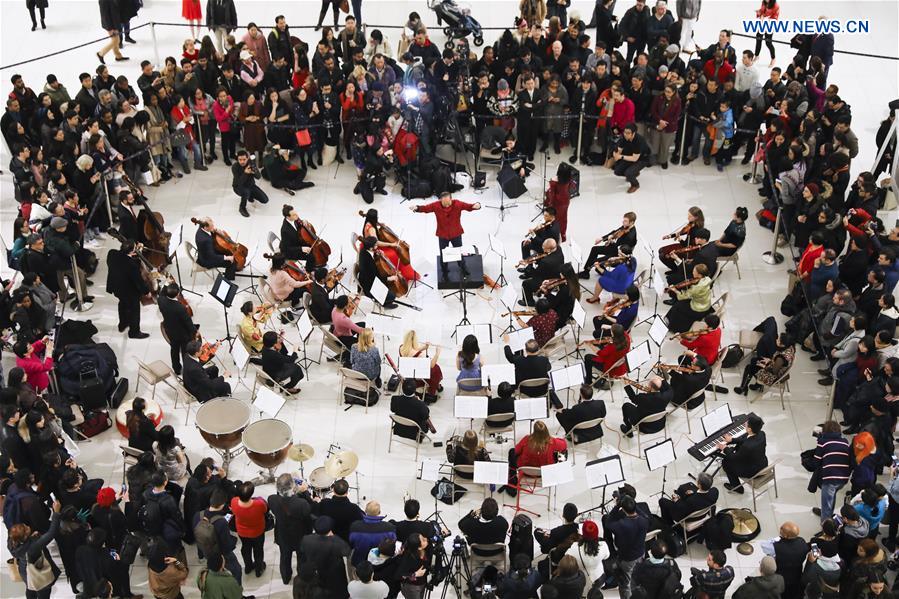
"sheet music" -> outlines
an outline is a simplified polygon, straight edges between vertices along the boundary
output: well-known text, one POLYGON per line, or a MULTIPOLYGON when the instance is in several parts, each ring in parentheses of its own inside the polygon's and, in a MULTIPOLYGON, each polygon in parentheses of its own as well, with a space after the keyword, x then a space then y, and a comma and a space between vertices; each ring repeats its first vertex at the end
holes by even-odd
POLYGON ((397 332, 396 327, 397 319, 382 314, 370 313, 366 318, 366 324, 367 328, 371 328, 376 335, 381 335, 389 337, 397 336, 401 333, 397 332))
POLYGON ((383 306, 386 302, 389 291, 386 286, 379 278, 375 277, 370 290, 370 294, 377 303, 383 306))
POLYGON ((314 330, 314 327, 311 322, 308 311, 304 310, 297 321, 298 331, 302 340, 307 340, 314 330))
POLYGON ((486 418, 488 415, 488 398, 485 396, 456 396, 454 402, 454 416, 457 418, 486 418))
POLYGON ((655 270, 653 276, 653 287, 656 292, 659 296, 665 296, 667 295, 665 291, 667 287, 667 283, 662 276, 659 270, 655 270))
POLYGON ((240 342, 232 344, 230 352, 233 360, 238 370, 243 370, 247 363, 250 357, 249 353, 243 343, 240 342))
POLYGON ((260 385, 257 389, 256 397, 253 404, 262 413, 271 418, 275 418, 286 401, 283 397, 264 385, 260 385))
POLYGON ((504 287, 500 299, 504 306, 509 310, 513 310, 517 304, 518 298, 520 294, 518 290, 515 289, 511 283, 510 283, 504 287))
POLYGON ((578 301, 575 301, 573 305, 572 317, 580 328, 585 328, 586 326, 587 313, 578 301))
POLYGON ((508 345, 513 352, 523 351, 527 342, 534 338, 533 331, 529 326, 524 328, 513 331, 508 334, 508 345))
POLYGON ((676 459, 673 443, 671 439, 667 439, 655 445, 644 450, 649 470, 653 471, 673 463, 676 459))
POLYGON ((535 398, 522 398, 514 401, 514 405, 516 420, 535 420, 547 418, 547 403, 545 397, 537 397, 535 398))
POLYGON ((629 372, 635 370, 651 359, 651 354, 648 341, 645 341, 626 354, 626 361, 629 372))
POLYGON ((474 467, 473 482, 481 484, 491 484, 502 485, 508 483, 508 462, 499 462, 475 461, 473 465, 474 467))
POLYGON ((732 423, 733 419, 730 409, 729 404, 723 404, 700 418, 706 437, 732 423))
POLYGON ((215 289, 215 296, 223 305, 227 300, 228 294, 230 289, 229 285, 223 280, 221 284, 215 289))
POLYGON ((621 462, 619 454, 587 462, 585 469, 585 477, 589 488, 593 489, 604 486, 616 484, 625 480, 621 462))
POLYGON ((178 227, 179 228, 173 230, 169 243, 169 250, 173 256, 174 254, 183 242, 183 224, 178 227))
POLYGON ((400 374, 403 378, 420 379, 425 379, 430 377, 430 359, 426 357, 400 357, 398 367, 400 374))
POLYGON ((565 461, 546 465, 541 467, 541 487, 552 487, 571 482, 574 480, 573 466, 570 461, 565 461))
POLYGON ((501 363, 497 364, 487 364, 482 366, 481 371, 482 385, 486 386, 490 386, 495 390, 499 384, 506 382, 515 385, 515 369, 514 365, 507 363, 501 363))
POLYGON ((473 255, 477 255, 477 248, 472 244, 464 244, 458 248, 463 256, 473 255))
POLYGON ((574 365, 558 369, 550 372, 550 377, 554 390, 559 391, 573 387, 582 385, 584 380, 584 371, 582 362, 574 365))
POLYGON ((440 469, 442 465, 441 461, 426 458, 421 461, 421 472, 420 479, 426 481, 435 482, 440 479, 440 469))
POLYGON ((460 247, 458 248, 449 246, 443 249, 441 255, 443 263, 458 262, 462 260, 462 248, 460 247))
POLYGON ((580 246, 573 239, 569 239, 570 261, 575 269, 577 271, 581 269, 584 259, 583 252, 580 246))
POLYGON ((492 343, 493 339, 492 332, 492 328, 490 324, 474 324, 470 325, 458 325, 455 330, 457 343, 461 344, 465 337, 469 335, 473 335, 482 343, 492 343))
POLYGON ((660 316, 656 315, 653 319, 653 321, 648 332, 649 337, 651 338, 656 345, 661 346, 664 342, 669 332, 668 328, 664 321, 660 316))
POLYGON ((505 252, 504 246, 502 242, 499 238, 489 234, 489 244, 491 248, 496 254, 504 259, 508 258, 505 252))

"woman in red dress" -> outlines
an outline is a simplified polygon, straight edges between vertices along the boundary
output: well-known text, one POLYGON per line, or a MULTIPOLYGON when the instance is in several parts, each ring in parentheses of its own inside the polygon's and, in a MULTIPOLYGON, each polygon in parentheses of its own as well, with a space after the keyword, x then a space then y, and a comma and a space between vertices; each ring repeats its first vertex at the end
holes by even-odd
MULTIPOLYGON (((379 240, 377 246, 381 251, 407 281, 412 282, 420 279, 420 275, 414 269, 411 264, 402 264, 397 249, 400 247, 398 243, 393 244, 385 242, 379 240)), ((369 209, 365 216, 362 235, 363 238, 371 236, 377 238, 378 220, 378 212, 374 209, 369 209)))
POLYGON ((561 240, 562 242, 566 241, 567 231, 567 220, 568 210, 571 199, 571 170, 567 165, 563 164, 558 168, 556 177, 550 181, 549 187, 546 193, 544 204, 545 207, 553 207, 556 212, 556 219, 559 223, 561 240))
POLYGON ((197 40, 199 37, 202 18, 202 10, 200 0, 182 0, 182 17, 190 23, 191 36, 197 40))

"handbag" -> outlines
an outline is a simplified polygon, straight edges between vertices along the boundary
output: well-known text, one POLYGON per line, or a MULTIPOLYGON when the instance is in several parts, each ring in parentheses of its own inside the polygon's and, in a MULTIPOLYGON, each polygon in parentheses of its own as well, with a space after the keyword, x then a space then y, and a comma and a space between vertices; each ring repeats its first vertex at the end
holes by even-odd
POLYGON ((30 591, 40 591, 54 584, 57 577, 50 562, 43 553, 40 556, 35 562, 26 564, 26 588, 30 591))
POLYGON ((301 129, 296 131, 296 136, 297 144, 301 147, 306 147, 311 145, 312 141, 311 136, 308 129, 301 129))
POLYGON ((271 511, 267 511, 265 514, 265 531, 269 531, 274 529, 275 525, 275 517, 271 511))
POLYGON ((18 559, 14 559, 10 562, 8 562, 10 579, 14 583, 19 583, 23 582, 18 567, 18 559))

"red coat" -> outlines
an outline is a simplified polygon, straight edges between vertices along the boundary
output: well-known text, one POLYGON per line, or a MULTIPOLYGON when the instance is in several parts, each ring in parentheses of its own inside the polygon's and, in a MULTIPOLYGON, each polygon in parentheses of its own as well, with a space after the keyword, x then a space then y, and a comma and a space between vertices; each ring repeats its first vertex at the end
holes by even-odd
POLYGON ((33 343, 34 350, 30 356, 24 358, 16 357, 16 366, 25 371, 27 380, 36 392, 40 393, 49 387, 49 378, 48 373, 54 369, 54 362, 52 356, 47 356, 43 359, 39 357, 46 350, 43 342, 39 340, 33 343))
POLYGON ((625 331, 626 342, 623 349, 618 350, 613 343, 606 343, 593 358, 593 362, 603 371, 607 373, 612 377, 617 377, 625 375, 628 371, 626 362, 624 361, 618 366, 610 370, 608 370, 629 352, 631 344, 631 340, 628 333, 625 331))
POLYGON ((567 442, 563 439, 553 437, 543 452, 537 453, 533 452, 528 446, 529 434, 520 440, 515 448, 515 453, 517 457, 517 463, 518 467, 525 466, 539 467, 556 463, 555 452, 558 452, 567 450, 567 442))
POLYGON ((625 98, 621 103, 615 103, 611 117, 608 125, 614 129, 623 130, 626 125, 634 123, 635 119, 635 110, 633 102, 630 98, 625 98))
MULTIPOLYGON (((172 123, 177 127, 178 124, 187 119, 191 119, 191 111, 189 106, 185 102, 185 104, 183 109, 176 105, 171 110, 172 123)), ((187 121, 182 129, 195 141, 193 129, 189 121, 187 121)))
POLYGON ((655 97, 652 103, 650 111, 652 124, 657 126, 660 121, 664 120, 668 125, 662 130, 667 133, 671 133, 676 132, 681 112, 681 102, 679 97, 675 94, 667 106, 665 104, 666 100, 664 94, 655 97))
POLYGON ((703 71, 707 79, 716 78, 719 84, 723 85, 728 78, 734 74, 734 67, 726 60, 718 67, 716 72, 714 59, 710 59, 704 64, 703 71))
POLYGON ((804 282, 809 279, 811 272, 814 267, 815 260, 822 255, 825 248, 823 245, 815 249, 810 242, 802 254, 799 264, 797 268, 797 272, 804 282))
POLYGON ((437 220, 437 225, 436 234, 438 238, 448 240, 461 236, 464 232, 461 223, 461 211, 473 211, 473 204, 454 199, 449 207, 444 207, 439 200, 425 205, 418 206, 417 211, 423 213, 434 213, 437 220))
POLYGON ((716 362, 721 340, 722 332, 720 327, 701 335, 691 340, 685 339, 681 339, 681 345, 706 359, 710 365, 716 362))

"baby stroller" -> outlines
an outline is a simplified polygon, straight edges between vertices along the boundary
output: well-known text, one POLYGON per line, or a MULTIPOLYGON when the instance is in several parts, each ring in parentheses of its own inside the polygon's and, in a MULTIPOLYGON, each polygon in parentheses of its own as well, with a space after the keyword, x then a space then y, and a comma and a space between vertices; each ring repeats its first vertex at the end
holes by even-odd
POLYGON ((443 25, 443 31, 448 39, 445 44, 445 48, 453 48, 453 39, 462 39, 471 34, 475 45, 479 47, 484 43, 482 29, 480 23, 470 15, 470 9, 462 8, 453 0, 428 0, 428 7, 437 14, 438 24, 443 25))

